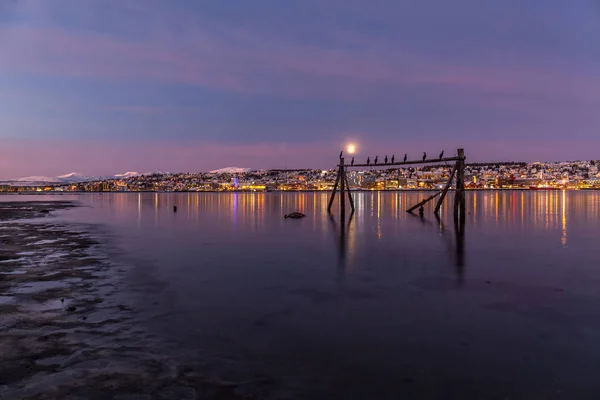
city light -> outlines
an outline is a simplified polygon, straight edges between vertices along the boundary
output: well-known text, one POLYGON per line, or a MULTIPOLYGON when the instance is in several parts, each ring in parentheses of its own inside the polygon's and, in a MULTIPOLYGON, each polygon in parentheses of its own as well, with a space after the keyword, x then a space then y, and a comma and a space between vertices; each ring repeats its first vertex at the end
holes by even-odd
POLYGON ((351 143, 347 145, 347 149, 346 149, 349 154, 354 154, 356 152, 356 148, 355 144, 351 143))
MULTIPOLYGON (((292 171, 284 170, 265 170, 229 173, 212 173, 208 172, 134 175, 105 179, 99 178, 81 182, 52 182, 0 181, 0 193, 35 192, 207 192, 227 191, 332 190, 336 179, 336 169, 309 170, 292 171)), ((504 189, 547 190, 600 190, 600 161, 589 161, 559 162, 530 164, 518 162, 468 165, 465 170, 465 190, 504 189)), ((349 174, 349 179, 355 190, 433 189, 442 187, 446 184, 451 172, 449 166, 439 165, 438 166, 394 169, 360 169, 349 174)), ((359 162, 367 158, 363 155, 360 160, 353 153, 357 152, 357 143, 348 141, 343 144, 344 153, 350 156, 344 161, 351 166, 353 157, 359 162)))

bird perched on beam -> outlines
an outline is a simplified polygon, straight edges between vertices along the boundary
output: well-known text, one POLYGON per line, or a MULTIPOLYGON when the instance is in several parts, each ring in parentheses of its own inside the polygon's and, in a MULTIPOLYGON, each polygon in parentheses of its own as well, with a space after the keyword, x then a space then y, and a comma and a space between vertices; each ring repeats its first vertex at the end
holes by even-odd
POLYGON ((426 159, 426 152, 424 152, 423 155, 422 160, 425 161, 426 159))
POLYGON ((340 151, 339 159, 340 158, 341 159, 343 155, 343 151, 340 151))
POLYGON ((403 160, 403 162, 406 162, 407 160, 407 154, 405 154, 403 160))
POLYGON ((370 165, 370 157, 368 157, 366 163, 368 165, 370 165))
POLYGON ((352 157, 351 164, 352 165, 354 165, 354 157, 352 157))
POLYGON ((374 161, 374 165, 376 165, 378 161, 378 156, 376 156, 374 161))
POLYGON ((444 152, 445 151, 442 151, 439 156, 440 161, 443 157, 444 153, 444 152))
POLYGON ((392 155, 391 162, 393 165, 395 158, 395 157, 396 156, 392 155))
POLYGON ((385 155, 384 162, 386 165, 388 163, 388 159, 387 155, 385 155))

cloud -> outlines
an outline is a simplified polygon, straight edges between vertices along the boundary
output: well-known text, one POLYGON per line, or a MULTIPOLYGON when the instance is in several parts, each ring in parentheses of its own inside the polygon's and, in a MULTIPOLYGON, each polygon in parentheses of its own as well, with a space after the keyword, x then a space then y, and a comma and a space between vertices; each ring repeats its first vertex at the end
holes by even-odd
MULTIPOLYGON (((381 142, 408 151, 441 151, 436 147, 479 146, 482 155, 511 148, 515 154, 521 150, 517 138, 535 137, 538 143, 550 143, 547 138, 569 136, 569 146, 554 145, 554 158, 563 158, 562 150, 596 135, 600 102, 600 57, 595 40, 600 34, 593 18, 585 16, 586 7, 547 0, 551 6, 541 8, 538 0, 526 4, 512 0, 494 6, 473 0, 460 0, 450 3, 440 0, 406 1, 308 0, 291 4, 269 0, 202 2, 59 0, 21 0, 8 8, 8 17, 0 16, 0 136, 50 138, 101 137, 115 145, 94 145, 114 154, 125 169, 154 169, 126 165, 128 153, 116 148, 125 140, 163 140, 154 153, 146 144, 142 153, 170 165, 206 165, 206 169, 222 167, 215 153, 234 154, 258 165, 291 163, 313 154, 316 165, 329 159, 299 145, 301 141, 319 147, 339 145, 338 137, 349 131, 364 131, 364 151, 381 153, 381 142), (263 144, 269 142, 296 142, 294 150, 282 151, 276 147, 235 147, 234 142, 263 144), (510 147, 495 146, 487 153, 482 142, 498 138, 513 140, 510 147), (167 141, 184 141, 202 137, 203 143, 180 147, 167 141), (203 156, 184 164, 179 156, 192 150, 203 156), (211 141, 232 142, 203 153, 211 141), (171 161, 163 154, 172 151, 171 161)), ((524 147, 534 154, 544 152, 527 142, 524 147)), ((151 163, 151 159, 134 156, 129 161, 151 163)), ((142 148, 125 146, 133 156, 142 148)), ((55 153, 65 155, 65 150, 48 145, 55 153)), ((86 144, 76 148, 85 153, 86 144)))
POLYGON ((115 145, 101 141, 73 140, 38 140, 6 139, 0 151, 0 180, 36 174, 42 171, 46 175, 55 176, 76 170, 89 175, 113 174, 131 170, 146 171, 157 170, 177 172, 184 171, 205 171, 234 165, 242 167, 271 168, 325 166, 335 165, 335 157, 331 157, 339 147, 328 143, 306 143, 295 145, 284 143, 260 143, 247 145, 212 142, 189 142, 185 143, 166 141, 121 142, 115 145))
MULTIPOLYGON (((413 50, 392 38, 385 39, 365 33, 341 34, 336 28, 330 31, 337 45, 326 47, 287 41, 273 36, 262 36, 246 29, 215 27, 205 21, 166 12, 164 18, 158 18, 162 10, 151 6, 147 8, 124 7, 130 13, 140 13, 155 25, 151 27, 146 19, 129 15, 131 25, 140 24, 140 33, 134 38, 99 32, 68 29, 58 26, 50 16, 46 24, 0 26, 0 71, 13 74, 26 72, 38 75, 124 81, 141 80, 158 83, 177 83, 250 94, 266 94, 302 98, 358 99, 375 96, 382 90, 402 91, 407 87, 421 86, 473 91, 491 94, 504 93, 548 93, 548 84, 560 91, 572 89, 570 95, 599 97, 598 90, 591 94, 585 77, 578 78, 577 82, 560 71, 523 66, 504 68, 483 63, 466 65, 440 61, 435 55, 413 50)), ((35 2, 29 2, 38 20, 50 12, 35 2)), ((114 15, 119 6, 109 1, 112 6, 103 11, 105 15, 114 15)), ((93 3, 84 2, 77 9, 81 13, 93 3)))
MULTIPOLYGON (((183 111, 183 109, 179 108, 163 106, 134 105, 133 105, 115 105, 111 106, 106 106, 101 108, 107 111, 114 111, 134 114, 149 115, 155 115, 167 113, 176 111, 177 112, 183 111)), ((194 109, 189 108, 188 111, 193 111, 194 109)))

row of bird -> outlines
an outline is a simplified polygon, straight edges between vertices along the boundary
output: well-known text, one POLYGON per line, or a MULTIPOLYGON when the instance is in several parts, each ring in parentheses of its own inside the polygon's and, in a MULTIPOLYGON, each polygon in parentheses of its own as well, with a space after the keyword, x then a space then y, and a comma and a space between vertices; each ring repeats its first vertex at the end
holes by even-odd
MULTIPOLYGON (((374 160, 373 166, 374 165, 378 165, 378 156, 376 156, 374 160)), ((391 164, 395 164, 395 155, 392 155, 391 160, 391 164)), ((443 150, 439 155, 439 160, 443 159, 444 152, 443 150)), ((371 165, 371 161, 370 157, 368 157, 366 163, 366 165, 371 165)), ((384 164, 388 164, 388 156, 386 155, 384 159, 384 164)), ((425 161, 427 156, 426 152, 424 152, 422 158, 423 161, 425 161)), ((403 163, 407 161, 407 154, 405 154, 403 159, 403 163)), ((352 157, 351 164, 349 165, 354 165, 354 157, 352 157)), ((343 155, 343 151, 341 152, 340 153, 340 159, 341 159, 343 155)))

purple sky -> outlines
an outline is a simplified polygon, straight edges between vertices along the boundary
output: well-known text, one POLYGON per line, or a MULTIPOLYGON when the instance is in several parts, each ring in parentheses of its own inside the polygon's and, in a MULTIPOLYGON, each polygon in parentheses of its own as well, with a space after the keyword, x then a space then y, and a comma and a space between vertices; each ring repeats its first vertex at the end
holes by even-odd
POLYGON ((552 160, 600 158, 600 2, 593 0, 410 0, 251 0, 186 1, 173 0, 0 0, 0 179, 31 175, 58 175, 73 171, 94 175, 131 171, 201 171, 230 166, 265 168, 334 166, 339 149, 350 139, 358 143, 360 157, 389 154, 453 153, 457 147, 464 147, 469 160, 552 160))

